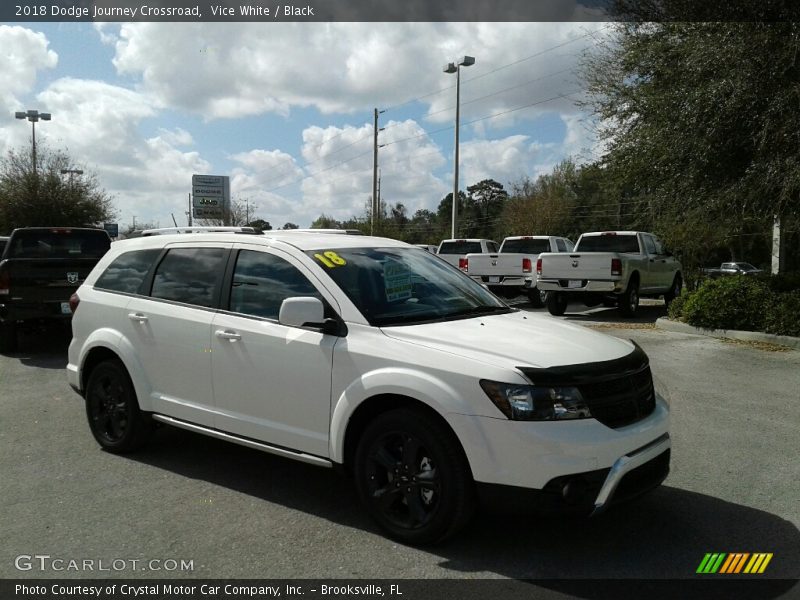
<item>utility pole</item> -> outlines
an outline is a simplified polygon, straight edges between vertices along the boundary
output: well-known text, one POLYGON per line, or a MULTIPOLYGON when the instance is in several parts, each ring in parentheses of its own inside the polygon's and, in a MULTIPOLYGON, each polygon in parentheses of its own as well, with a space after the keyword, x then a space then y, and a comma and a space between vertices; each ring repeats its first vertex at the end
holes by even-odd
POLYGON ((188 195, 189 199, 189 203, 188 222, 188 226, 191 227, 192 225, 192 213, 193 209, 192 204, 192 195, 191 191, 188 195))
POLYGON ((379 213, 380 214, 382 214, 381 195, 381 178, 380 173, 379 171, 377 182, 377 205, 379 213))
POLYGON ((373 234, 376 220, 376 214, 379 209, 378 196, 378 148, 380 147, 378 144, 378 132, 384 130, 378 127, 378 116, 386 111, 375 108, 374 111, 374 125, 373 129, 374 133, 373 164, 372 208, 371 213, 371 223, 370 234, 373 234))
POLYGON ((134 214, 132 217, 132 230, 135 231, 136 229, 136 217, 134 214))

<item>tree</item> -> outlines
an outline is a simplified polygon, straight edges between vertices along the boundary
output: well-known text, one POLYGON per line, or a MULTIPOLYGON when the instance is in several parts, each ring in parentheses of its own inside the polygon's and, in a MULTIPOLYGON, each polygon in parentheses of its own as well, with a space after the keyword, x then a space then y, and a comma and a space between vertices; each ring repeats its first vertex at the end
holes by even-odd
MULTIPOLYGON (((800 64, 797 59, 800 46, 800 23, 740 18, 740 22, 673 22, 692 10, 692 3, 671 0, 646 4, 644 9, 632 2, 618 2, 621 18, 615 39, 587 58, 583 71, 590 95, 586 105, 601 121, 600 135, 608 142, 603 164, 644 218, 670 232, 681 231, 681 224, 692 225, 686 218, 700 219, 720 230, 732 256, 754 250, 758 232, 766 233, 774 215, 797 215, 800 202, 800 113, 797 109, 797 89, 800 82, 800 64), (660 15, 646 11, 661 10, 660 15)), ((700 256, 699 247, 690 253, 700 256)), ((693 243, 687 235, 682 241, 693 243)))
POLYGON ((267 231, 272 229, 271 224, 263 219, 260 218, 247 222, 247 226, 258 228, 262 231, 267 231))
POLYGON ((41 142, 37 145, 36 168, 33 168, 31 153, 26 149, 22 151, 11 149, 4 158, 0 159, 0 232, 7 232, 17 227, 32 226, 89 226, 113 220, 115 216, 110 195, 100 187, 96 176, 83 167, 83 174, 62 175, 60 170, 73 169, 75 164, 70 156, 64 150, 51 150, 41 142))
POLYGON ((486 179, 467 187, 467 205, 464 218, 469 219, 471 236, 482 238, 491 238, 498 228, 499 221, 508 195, 502 184, 492 179, 486 179))
POLYGON ((299 229, 298 225, 295 224, 291 222, 286 222, 282 228, 284 230, 299 229))

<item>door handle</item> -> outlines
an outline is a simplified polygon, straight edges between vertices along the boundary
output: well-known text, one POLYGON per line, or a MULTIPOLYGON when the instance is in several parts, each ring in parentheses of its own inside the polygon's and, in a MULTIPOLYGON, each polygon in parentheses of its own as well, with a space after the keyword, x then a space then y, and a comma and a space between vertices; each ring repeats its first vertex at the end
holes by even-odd
POLYGON ((139 313, 129 313, 128 316, 130 320, 141 323, 144 323, 148 321, 148 317, 146 315, 139 313))
POLYGON ((241 340, 241 335, 233 331, 225 330, 218 330, 214 333, 217 338, 229 340, 229 341, 233 342, 241 340))

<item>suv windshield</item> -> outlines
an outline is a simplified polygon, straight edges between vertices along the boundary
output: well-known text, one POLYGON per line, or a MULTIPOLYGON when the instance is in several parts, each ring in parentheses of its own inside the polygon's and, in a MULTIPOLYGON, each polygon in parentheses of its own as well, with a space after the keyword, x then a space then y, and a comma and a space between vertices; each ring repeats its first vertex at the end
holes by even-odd
POLYGON ((496 313, 512 312, 509 308, 481 286, 431 253, 417 248, 348 248, 340 249, 306 251, 308 255, 318 262, 373 326, 386 326, 439 321, 496 313))

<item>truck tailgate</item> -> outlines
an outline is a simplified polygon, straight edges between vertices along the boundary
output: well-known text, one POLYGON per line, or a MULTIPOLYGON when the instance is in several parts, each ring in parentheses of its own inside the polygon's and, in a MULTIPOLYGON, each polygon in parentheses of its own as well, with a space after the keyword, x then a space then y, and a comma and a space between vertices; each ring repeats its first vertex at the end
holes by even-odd
MULTIPOLYGON (((511 275, 519 277, 523 275, 523 264, 522 266, 523 255, 519 254, 468 254, 466 258, 468 259, 468 274, 474 276, 488 276, 486 277, 498 276, 502 277, 511 275)), ((528 271, 527 275, 532 274, 528 271)))
POLYGON ((92 269, 98 263, 98 258, 80 258, 42 259, 17 258, 4 260, 1 267, 7 274, 9 286, 6 297, 22 301, 51 302, 67 302, 71 294, 81 285, 92 269))
POLYGON ((611 265, 612 259, 618 256, 614 253, 590 252, 588 253, 574 253, 570 254, 556 253, 544 253, 540 255, 541 263, 541 274, 538 276, 542 279, 589 280, 611 280, 611 265))

